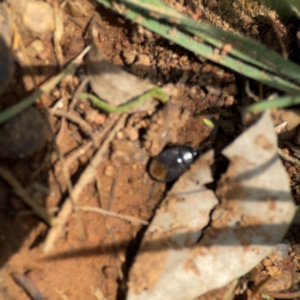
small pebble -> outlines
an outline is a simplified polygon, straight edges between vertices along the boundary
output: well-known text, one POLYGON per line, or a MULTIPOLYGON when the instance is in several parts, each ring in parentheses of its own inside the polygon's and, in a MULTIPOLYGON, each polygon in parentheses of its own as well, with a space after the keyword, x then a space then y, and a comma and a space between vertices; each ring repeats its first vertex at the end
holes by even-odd
POLYGON ((22 15, 23 23, 27 30, 34 34, 44 34, 49 33, 54 31, 55 27, 54 11, 52 7, 48 3, 41 1, 27 1, 25 10, 22 15))
POLYGON ((300 183, 300 173, 296 173, 292 176, 292 180, 298 183, 300 183))
POLYGON ((145 75, 151 71, 150 64, 151 66, 151 62, 149 56, 144 54, 139 54, 138 57, 137 61, 133 64, 132 63, 131 69, 133 73, 137 76, 141 78, 144 78, 145 75))
POLYGON ((105 167, 104 171, 104 175, 110 177, 114 177, 115 175, 115 168, 111 165, 109 165, 105 167))
POLYGON ((136 51, 130 50, 123 50, 122 54, 123 58, 125 64, 130 65, 135 61, 136 57, 136 51))
POLYGON ((291 175, 296 173, 296 167, 293 166, 288 169, 288 173, 291 174, 291 175))
POLYGON ((44 50, 44 45, 42 41, 37 39, 38 40, 34 40, 27 48, 26 51, 28 55, 29 56, 33 58, 38 57, 36 56, 44 50))
POLYGON ((238 88, 236 84, 235 83, 231 83, 227 88, 227 91, 229 95, 238 95, 238 88))
POLYGON ((88 109, 88 111, 89 112, 85 113, 85 119, 90 123, 94 123, 98 125, 101 125, 105 123, 106 117, 105 115, 100 113, 96 110, 92 109, 88 109))
POLYGON ((269 258, 267 258, 263 260, 262 263, 264 267, 267 267, 272 266, 273 263, 272 262, 269 258))
POLYGON ((234 97, 232 96, 228 96, 225 101, 225 105, 226 107, 231 106, 233 105, 234 101, 234 97))
POLYGON ((125 136, 123 131, 119 131, 118 133, 117 131, 116 138, 120 140, 124 139, 125 136))
POLYGON ((130 141, 137 141, 139 138, 139 133, 137 128, 129 127, 131 128, 126 128, 125 131, 127 136, 130 141))
POLYGON ((207 3, 207 7, 211 9, 215 8, 217 5, 217 4, 216 0, 208 0, 207 3))
POLYGON ((69 14, 73 17, 77 18, 84 17, 88 17, 92 15, 94 11, 94 7, 90 1, 82 1, 80 2, 76 0, 68 0, 66 4, 66 8, 69 14))
POLYGON ((106 266, 104 267, 103 267, 102 271, 106 278, 108 279, 112 279, 116 280, 118 277, 118 269, 116 267, 110 266, 106 266))

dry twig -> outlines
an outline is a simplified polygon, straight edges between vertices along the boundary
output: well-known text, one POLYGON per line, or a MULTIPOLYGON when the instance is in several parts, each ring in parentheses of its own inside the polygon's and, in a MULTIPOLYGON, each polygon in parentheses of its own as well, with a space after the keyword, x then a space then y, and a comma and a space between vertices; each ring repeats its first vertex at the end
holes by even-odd
MULTIPOLYGON (((88 142, 77 148, 68 155, 65 159, 64 164, 64 169, 68 169, 71 164, 77 159, 81 156, 85 154, 94 144, 94 142, 92 141, 88 141, 88 142)), ((103 139, 106 134, 110 131, 114 124, 116 120, 117 116, 113 116, 111 120, 108 121, 108 123, 104 129, 100 132, 94 134, 95 140, 96 140, 96 144, 99 145, 101 140, 103 139)), ((58 164, 61 161, 57 161, 58 164)))
POLYGON ((89 124, 84 120, 78 116, 74 113, 69 111, 67 112, 66 112, 62 110, 55 110, 51 112, 57 116, 66 118, 74 123, 78 124, 83 131, 90 136, 95 145, 96 146, 97 146, 95 137, 93 133, 93 130, 89 124))
POLYGON ((59 2, 57 1, 55 1, 54 9, 55 17, 55 29, 53 38, 55 51, 56 55, 59 65, 60 69, 62 69, 63 63, 63 56, 62 51, 61 42, 64 32, 63 13, 63 9, 59 6, 59 2))
POLYGON ((141 220, 134 217, 124 215, 116 213, 100 208, 88 206, 77 206, 76 209, 84 211, 99 213, 105 215, 110 216, 128 221, 134 223, 142 224, 143 225, 147 225, 149 224, 148 221, 141 220))
MULTIPOLYGON (((72 198, 74 205, 77 202, 81 193, 87 184, 91 183, 95 178, 95 170, 99 164, 100 164, 109 148, 110 143, 114 139, 116 132, 123 128, 127 117, 126 113, 120 117, 117 123, 93 158, 90 163, 83 172, 80 177, 76 185, 74 186, 72 198)), ((70 198, 68 198, 63 205, 61 210, 58 215, 57 219, 58 219, 56 227, 51 228, 47 236, 44 246, 43 251, 46 253, 52 249, 55 242, 62 232, 70 214, 71 214, 73 206, 70 198)))
POLYGON ((4 168, 0 167, 0 177, 2 177, 5 181, 9 183, 14 190, 14 193, 20 197, 27 205, 31 207, 37 216, 38 216, 51 226, 55 225, 56 222, 54 218, 49 215, 48 214, 45 208, 44 208, 36 203, 38 202, 32 200, 30 196, 29 196, 27 192, 20 183, 12 174, 11 172, 4 168))
POLYGON ((299 159, 296 158, 284 152, 281 148, 277 148, 277 152, 281 159, 284 159, 282 160, 287 161, 294 164, 299 165, 300 163, 299 159))
POLYGON ((295 299, 300 297, 300 291, 292 292, 278 292, 264 291, 261 293, 269 296, 273 298, 284 299, 295 299))
POLYGON ((274 31, 278 41, 282 54, 283 58, 287 60, 288 58, 288 53, 287 49, 285 45, 285 43, 282 37, 284 33, 282 29, 278 23, 273 19, 269 13, 266 14, 266 19, 268 20, 272 27, 274 31))
POLYGON ((15 282, 29 295, 32 300, 47 300, 35 286, 31 280, 25 275, 13 272, 11 275, 15 282))

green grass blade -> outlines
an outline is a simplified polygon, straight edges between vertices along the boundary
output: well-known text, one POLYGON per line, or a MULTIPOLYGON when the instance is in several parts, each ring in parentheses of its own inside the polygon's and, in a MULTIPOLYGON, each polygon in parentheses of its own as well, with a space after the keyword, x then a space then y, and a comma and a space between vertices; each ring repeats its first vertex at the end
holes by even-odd
POLYGON ((38 90, 32 95, 24 99, 18 103, 7 108, 0 112, 0 124, 1 124, 7 121, 23 111, 35 103, 35 101, 41 97, 44 94, 48 92, 60 82, 66 75, 70 74, 74 71, 85 54, 89 51, 90 47, 88 45, 81 54, 68 64, 68 66, 57 75, 46 82, 40 86, 38 90))
MULTIPOLYGON (((229 55, 217 55, 214 50, 214 47, 194 40, 190 35, 185 33, 178 29, 177 29, 170 25, 157 20, 149 16, 141 15, 141 11, 134 11, 129 9, 125 9, 126 15, 127 18, 136 22, 152 31, 181 46, 195 53, 237 72, 267 85, 283 90, 292 94, 296 94, 300 92, 300 87, 284 78, 266 72, 250 64, 248 64, 229 55)), ((111 9, 115 10, 110 1, 106 0, 97 0, 98 2, 111 9)), ((299 75, 300 73, 300 67, 299 69, 299 75)))
MULTIPOLYGON (((221 49, 228 43, 233 43, 235 46, 230 53, 241 59, 260 67, 271 71, 272 69, 266 63, 258 61, 260 58, 257 52, 249 51, 249 49, 253 49, 253 40, 242 37, 229 32, 226 32, 211 25, 197 22, 171 8, 159 1, 153 0, 148 1, 138 0, 122 0, 122 2, 138 10, 142 10, 147 13, 151 12, 152 17, 158 20, 166 20, 168 23, 173 24, 178 28, 182 28, 209 43, 215 47, 221 49), (236 49, 238 44, 240 50, 236 49), (251 47, 248 46, 250 42, 251 47), (249 53, 246 55, 243 53, 249 53)), ((263 45, 256 43, 258 47, 263 45)))
POLYGON ((124 3, 137 12, 142 12, 146 15, 156 19, 166 21, 171 25, 184 30, 202 39, 206 42, 220 49, 221 49, 227 44, 231 44, 232 50, 228 53, 231 55, 250 64, 274 73, 278 76, 283 76, 292 81, 300 85, 299 71, 300 73, 300 67, 292 62, 284 60, 280 55, 255 40, 222 30, 214 26, 207 24, 197 22, 171 8, 157 0, 122 0, 122 3, 124 3))
POLYGON ((300 19, 300 4, 299 0, 284 0, 283 2, 287 7, 289 10, 290 11, 300 19))
POLYGON ((273 108, 282 108, 295 105, 300 104, 300 94, 299 94, 295 96, 290 96, 282 97, 272 100, 266 100, 258 102, 249 106, 247 110, 250 112, 261 112, 261 111, 273 108))
POLYGON ((108 113, 123 113, 127 112, 133 108, 137 107, 139 105, 150 98, 154 98, 165 104, 169 101, 169 96, 161 89, 157 87, 151 90, 124 104, 117 107, 111 105, 95 96, 95 95, 87 93, 80 93, 78 96, 79 98, 89 100, 96 106, 104 111, 108 113))

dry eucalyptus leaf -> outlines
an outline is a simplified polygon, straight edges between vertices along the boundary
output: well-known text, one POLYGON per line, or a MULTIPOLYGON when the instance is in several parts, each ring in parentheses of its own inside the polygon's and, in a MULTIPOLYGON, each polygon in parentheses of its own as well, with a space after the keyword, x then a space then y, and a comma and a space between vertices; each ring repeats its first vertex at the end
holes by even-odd
POLYGON ((259 120, 232 143, 222 152, 230 161, 228 169, 219 182, 217 192, 220 202, 216 207, 217 199, 213 192, 206 189, 203 185, 211 181, 210 167, 212 155, 208 160, 209 153, 199 158, 191 168, 174 185, 172 189, 163 201, 145 235, 135 262, 130 274, 128 300, 191 300, 211 290, 222 287, 248 272, 267 256, 280 241, 285 233, 293 217, 295 207, 290 190, 289 179, 283 166, 277 155, 277 138, 269 112, 267 112, 259 120), (215 208, 211 216, 212 222, 209 224, 211 211, 215 208))
MULTIPOLYGON (((135 98, 136 98, 155 87, 151 84, 141 80, 109 62, 101 52, 97 49, 95 45, 93 45, 86 57, 86 66, 92 90, 100 99, 105 101, 111 105, 116 107, 126 103, 135 98)), ((132 110, 130 111, 143 111, 152 110, 157 105, 156 101, 150 99, 145 101, 140 105, 132 110)))
POLYGON ((209 212, 217 205, 218 201, 213 192, 207 189, 204 185, 212 181, 210 166, 213 161, 213 151, 209 151, 198 159, 192 166, 190 170, 181 176, 163 201, 161 207, 157 210, 154 218, 146 233, 137 257, 130 274, 129 289, 128 300, 145 299, 191 299, 186 297, 190 286, 182 286, 185 275, 185 272, 191 268, 192 274, 195 267, 191 257, 192 250, 201 236, 201 229, 208 225, 210 219, 209 212))

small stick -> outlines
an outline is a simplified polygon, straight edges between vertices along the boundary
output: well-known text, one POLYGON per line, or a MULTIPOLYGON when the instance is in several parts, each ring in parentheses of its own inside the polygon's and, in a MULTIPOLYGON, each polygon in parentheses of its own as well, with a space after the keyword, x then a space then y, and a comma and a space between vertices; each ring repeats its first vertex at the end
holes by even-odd
POLYGON ((73 190, 72 202, 70 198, 67 198, 60 211, 57 218, 57 224, 55 227, 51 228, 46 238, 45 243, 43 249, 44 253, 48 252, 52 249, 55 242, 62 232, 64 227, 67 222, 68 218, 72 211, 73 207, 72 203, 76 204, 78 201, 81 193, 87 184, 91 183, 95 178, 95 170, 102 161, 106 153, 109 149, 110 143, 114 139, 115 135, 119 130, 123 128, 128 114, 123 114, 119 119, 114 127, 109 134, 107 138, 103 143, 91 161, 89 165, 85 168, 73 190))
POLYGON ((72 61, 57 75, 53 77, 40 86, 36 92, 16 104, 9 107, 0 112, 0 124, 1 124, 15 116, 34 104, 37 99, 54 87, 66 76, 74 72, 76 68, 82 60, 85 54, 92 48, 88 46, 72 61))
POLYGON ((103 294, 101 290, 97 287, 94 294, 97 299, 98 300, 107 300, 107 299, 103 294))
MULTIPOLYGON (((77 148, 68 155, 65 159, 64 164, 64 168, 66 169, 79 157, 85 154, 94 144, 92 141, 88 141, 88 142, 77 148)), ((112 118, 112 120, 109 120, 108 123, 104 129, 100 132, 99 133, 95 133, 95 138, 97 146, 99 144, 101 139, 110 131, 116 120, 116 118, 112 118)), ((58 164, 61 161, 57 161, 58 164)))
POLYGON ((277 148, 277 152, 281 159, 283 159, 285 161, 292 163, 296 165, 300 165, 300 160, 284 152, 281 148, 277 148))
POLYGON ((35 286, 31 280, 25 275, 14 272, 10 274, 11 275, 15 282, 29 295, 32 300, 47 300, 35 286))
POLYGON ((88 134, 96 146, 96 141, 93 132, 93 130, 89 124, 85 121, 75 114, 71 112, 66 112, 62 110, 53 110, 52 113, 57 116, 59 117, 63 117, 79 125, 82 130, 87 134, 88 134))
POLYGON ((287 49, 285 45, 285 43, 282 38, 283 32, 283 31, 273 18, 267 12, 266 18, 267 16, 267 20, 271 23, 271 27, 272 26, 280 46, 283 58, 287 60, 288 58, 288 53, 287 49))
POLYGON ((76 105, 78 101, 78 95, 83 91, 85 87, 88 83, 89 82, 88 77, 83 78, 82 80, 76 89, 72 98, 72 102, 70 104, 69 111, 70 111, 74 110, 76 105))
POLYGON ((63 64, 63 54, 61 45, 61 41, 63 37, 64 31, 63 13, 63 9, 59 6, 59 2, 60 1, 56 0, 54 4, 55 25, 55 30, 53 35, 53 39, 55 52, 59 66, 59 67, 61 71, 63 64))
POLYGON ((150 224, 146 221, 138 219, 134 217, 129 216, 116 213, 100 208, 88 206, 76 206, 76 209, 84 211, 87 211, 94 212, 109 216, 118 218, 134 223, 138 223, 143 225, 147 225, 150 224))
POLYGON ((278 292, 264 291, 261 293, 269 296, 273 298, 280 299, 295 299, 300 297, 300 291, 292 292, 278 292))
POLYGON ((61 291, 57 289, 54 290, 58 293, 56 294, 59 294, 63 300, 69 300, 69 298, 61 291))
POLYGON ((9 183, 13 189, 15 194, 19 196, 28 206, 30 206, 37 216, 38 216, 51 226, 55 225, 55 218, 49 216, 45 208, 44 208, 36 203, 38 202, 32 200, 30 196, 17 179, 13 176, 11 172, 4 168, 3 169, 0 165, 0 177, 2 177, 5 181, 9 183))
MULTIPOLYGON (((36 214, 31 210, 21 210, 23 211, 19 211, 14 214, 13 215, 13 216, 18 217, 28 216, 31 215, 36 214)), ((47 208, 47 212, 48 214, 53 213, 57 213, 55 212, 59 211, 59 207, 53 207, 48 209, 47 208)))

